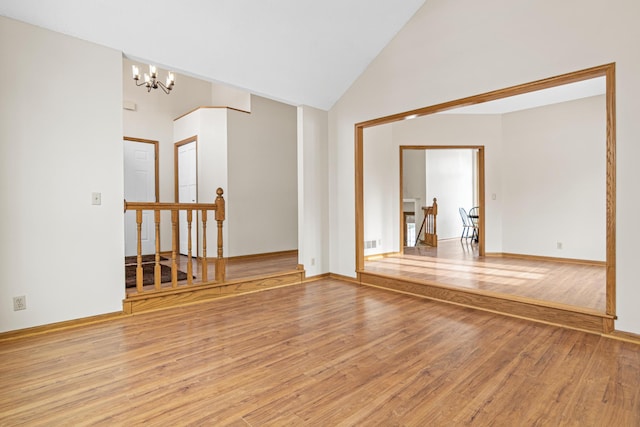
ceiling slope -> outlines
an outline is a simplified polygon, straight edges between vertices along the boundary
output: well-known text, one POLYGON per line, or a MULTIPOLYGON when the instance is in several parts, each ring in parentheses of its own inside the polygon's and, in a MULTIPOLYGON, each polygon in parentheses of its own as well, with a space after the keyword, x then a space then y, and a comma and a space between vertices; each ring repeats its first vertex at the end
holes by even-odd
POLYGON ((15 19, 122 51, 129 58, 151 62, 164 68, 207 80, 226 84, 295 105, 306 105, 328 110, 423 4, 426 0, 272 0, 199 0, 140 2, 125 0, 0 0, 0 15, 15 19))

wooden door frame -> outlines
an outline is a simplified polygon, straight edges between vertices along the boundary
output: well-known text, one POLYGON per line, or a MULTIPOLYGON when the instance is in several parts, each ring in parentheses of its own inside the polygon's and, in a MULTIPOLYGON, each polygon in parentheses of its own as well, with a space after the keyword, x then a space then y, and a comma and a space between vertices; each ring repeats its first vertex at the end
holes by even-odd
MULTIPOLYGON (((174 199, 175 203, 179 203, 179 168, 178 149, 182 146, 194 142, 196 150, 196 195, 198 191, 198 136, 194 135, 190 137, 174 143, 174 199)), ((196 220, 196 253, 199 254, 199 234, 198 221, 196 220)), ((180 254, 180 228, 179 224, 176 230, 176 235, 178 251, 180 254)), ((198 212, 195 212, 196 218, 198 218, 198 212)), ((199 258, 197 254, 195 258, 199 258)))
MULTIPOLYGON (((477 172, 479 217, 478 221, 478 256, 485 256, 485 196, 485 172, 484 153, 485 147, 481 145, 421 145, 399 145, 400 168, 399 187, 400 218, 403 214, 403 185, 404 181, 403 176, 403 154, 404 150, 430 150, 461 149, 478 150, 477 162, 478 164, 477 172)), ((400 249, 400 253, 404 253, 404 225, 401 223, 400 240, 401 244, 400 249)))
MULTIPOLYGON (((376 126, 427 115, 459 107, 472 105, 539 90, 598 77, 606 77, 606 226, 606 314, 615 319, 616 313, 616 123, 615 100, 615 62, 594 67, 485 93, 412 110, 357 123, 354 126, 355 151, 354 155, 355 167, 355 261, 356 273, 364 272, 364 129, 376 126)), ((606 328, 613 330, 615 325, 613 319, 606 328)))
POLYGON ((123 136, 123 140, 140 143, 153 144, 154 148, 154 159, 155 165, 154 163, 155 173, 155 203, 159 202, 159 141, 146 139, 138 138, 123 136))

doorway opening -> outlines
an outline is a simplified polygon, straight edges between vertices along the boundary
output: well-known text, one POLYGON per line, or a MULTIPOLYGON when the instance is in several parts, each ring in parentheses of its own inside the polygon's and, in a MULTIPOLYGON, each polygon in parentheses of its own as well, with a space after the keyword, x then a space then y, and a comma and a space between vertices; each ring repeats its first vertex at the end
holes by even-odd
POLYGON ((483 214, 484 210, 484 146, 424 146, 400 146, 400 177, 402 222, 400 231, 401 239, 401 253, 438 255, 441 241, 456 240, 455 244, 447 243, 445 251, 457 250, 481 256, 485 255, 484 234, 479 231, 484 228, 483 214), (424 214, 427 205, 436 198, 438 213, 436 219, 438 244, 427 244, 424 234, 426 218, 424 214), (464 221, 474 222, 473 232, 463 228, 464 221))
MULTIPOLYGON (((124 136, 123 140, 124 160, 124 197, 127 202, 159 202, 158 141, 124 136)), ((153 211, 143 211, 143 225, 141 233, 142 254, 153 254, 155 250, 155 237, 153 217, 153 211)), ((135 212, 130 211, 125 214, 125 256, 132 256, 137 254, 137 233, 135 212)))
MULTIPOLYGON (((198 203, 197 190, 197 135, 174 143, 175 191, 175 198, 178 203, 198 203)), ((189 251, 188 242, 189 230, 186 212, 180 210, 178 224, 179 222, 178 231, 179 253, 183 255, 187 255, 189 251)), ((194 220, 196 226, 191 228, 191 242, 198 242, 198 214, 196 211, 194 220)), ((195 255, 199 257, 199 244, 196 243, 195 255)))

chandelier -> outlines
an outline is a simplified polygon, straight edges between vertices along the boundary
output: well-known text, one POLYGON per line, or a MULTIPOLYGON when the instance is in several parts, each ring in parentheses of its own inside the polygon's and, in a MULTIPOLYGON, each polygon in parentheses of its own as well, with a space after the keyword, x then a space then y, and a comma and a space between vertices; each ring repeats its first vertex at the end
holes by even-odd
POLYGON ((149 73, 144 73, 144 81, 140 83, 140 74, 139 70, 137 66, 133 65, 132 68, 133 78, 136 82, 136 86, 143 86, 147 87, 149 93, 153 89, 161 88, 166 94, 169 94, 173 87, 175 83, 175 77, 173 72, 169 72, 166 79, 166 83, 164 84, 157 79, 157 70, 156 66, 149 65, 149 73))

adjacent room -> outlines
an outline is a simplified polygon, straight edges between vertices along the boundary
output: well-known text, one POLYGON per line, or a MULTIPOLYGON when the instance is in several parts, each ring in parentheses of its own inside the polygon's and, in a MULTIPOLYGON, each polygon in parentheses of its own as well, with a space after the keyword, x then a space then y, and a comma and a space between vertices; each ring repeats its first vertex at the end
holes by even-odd
POLYGON ((380 230, 386 230, 385 245, 364 248, 365 255, 371 259, 365 266, 366 270, 433 281, 441 284, 528 298, 606 312, 606 87, 605 77, 598 77, 467 107, 450 109, 436 114, 369 128, 365 131, 364 181, 365 195, 364 204, 365 240, 382 242, 380 230), (402 222, 409 213, 414 219, 411 242, 402 237, 398 246, 398 231, 403 234, 408 227, 403 224, 398 230, 392 208, 387 215, 376 215, 384 202, 375 197, 381 182, 385 182, 391 198, 397 198, 395 188, 402 188, 402 222), (437 242, 428 242, 424 206, 430 206, 435 198, 437 202, 437 242), (375 160, 396 156, 400 147, 400 171, 381 167, 375 160), (479 221, 480 211, 485 213, 485 221, 479 221))

